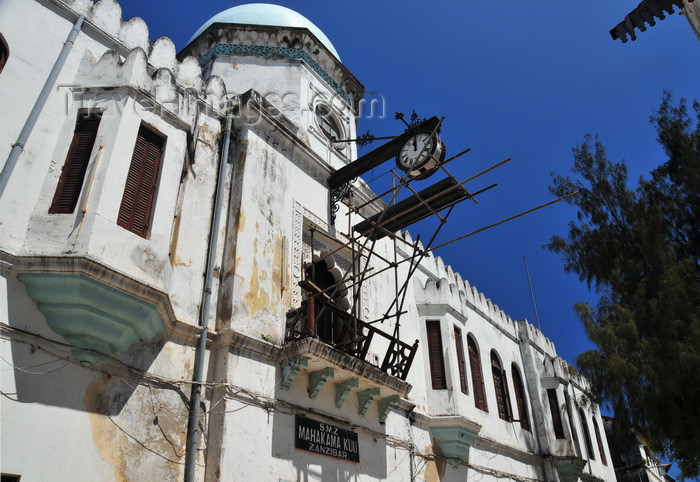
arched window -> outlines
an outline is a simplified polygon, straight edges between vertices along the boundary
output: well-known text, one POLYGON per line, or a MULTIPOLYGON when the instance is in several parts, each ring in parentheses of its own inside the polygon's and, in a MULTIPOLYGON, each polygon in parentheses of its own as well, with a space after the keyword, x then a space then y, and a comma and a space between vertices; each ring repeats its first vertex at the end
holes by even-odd
POLYGON ((482 372, 479 352, 475 341, 472 335, 468 335, 467 338, 471 373, 472 377, 472 383, 474 391, 475 407, 485 411, 488 411, 482 372))
MULTIPOLYGON (((316 336, 326 343, 333 344, 338 342, 340 337, 340 321, 337 314, 323 304, 319 295, 314 302, 314 311, 316 336)), ((338 291, 331 288, 337 283, 334 276, 330 271, 325 261, 321 260, 310 265, 306 269, 306 277, 317 287, 324 291, 331 302, 339 298, 338 291)))
POLYGON ((512 377, 516 401, 521 428, 530 431, 530 426, 524 387, 519 371, 519 369, 516 364, 512 364, 511 369, 512 373, 512 377))
POLYGON ((0 73, 2 72, 9 56, 9 47, 4 37, 0 33, 0 73))
POLYGON ((492 350, 490 355, 492 372, 499 416, 502 420, 511 421, 512 419, 512 413, 510 405, 509 392, 508 393, 506 374, 502 367, 495 350, 492 350))
POLYGON ((604 448, 599 428, 597 422, 594 417, 592 421, 594 429, 601 458, 602 463, 607 466, 607 459, 604 448))
POLYGON ((586 446, 587 451, 590 459, 595 460, 595 456, 592 445, 588 426, 585 414, 583 410, 579 408, 579 413, 582 425, 582 428, 584 435, 586 446))

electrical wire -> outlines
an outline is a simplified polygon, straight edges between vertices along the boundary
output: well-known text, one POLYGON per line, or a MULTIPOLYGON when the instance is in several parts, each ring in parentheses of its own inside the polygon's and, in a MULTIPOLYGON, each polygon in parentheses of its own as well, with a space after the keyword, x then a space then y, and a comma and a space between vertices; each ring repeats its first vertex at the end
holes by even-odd
MULTIPOLYGON (((287 414, 309 413, 337 423, 338 419, 324 412, 290 402, 265 396, 235 385, 223 382, 205 382, 201 384, 208 388, 225 388, 223 399, 236 401, 242 404, 238 409, 215 411, 220 401, 211 406, 205 413, 205 419, 213 414, 232 413, 251 407, 256 407, 264 410, 269 414, 276 411, 287 414)), ((87 369, 101 372, 118 378, 135 392, 142 385, 152 393, 153 388, 174 390, 182 394, 182 387, 190 386, 193 382, 186 380, 177 380, 152 373, 130 365, 112 356, 89 350, 85 350, 100 356, 105 361, 124 369, 136 378, 130 379, 122 375, 93 367, 84 367, 73 359, 64 357, 43 349, 43 351, 67 363, 57 369, 47 372, 29 372, 35 374, 51 373, 71 363, 87 369), (134 386, 129 382, 138 382, 134 386)), ((372 437, 385 440, 390 447, 408 451, 407 456, 415 456, 423 460, 423 467, 427 461, 454 461, 435 453, 425 453, 418 450, 412 438, 410 429, 408 440, 383 433, 346 421, 342 421, 349 427, 372 437)), ((14 327, 0 323, 0 338, 11 339, 6 333, 15 333, 34 338, 50 344, 53 348, 66 347, 73 349, 71 345, 14 327)), ((527 478, 494 470, 460 460, 460 465, 471 468, 481 473, 501 478, 507 478, 520 482, 532 482, 538 479, 527 478)), ((185 464, 181 461, 173 459, 157 452, 128 432, 115 421, 111 416, 107 415, 110 421, 127 436, 145 449, 166 460, 181 465, 185 464)), ((27 371, 13 364, 2 358, 5 363, 21 371, 27 371)), ((181 458, 172 442, 166 437, 177 457, 181 458)), ((14 338, 15 341, 21 342, 36 348, 33 344, 27 341, 14 338)), ((10 397, 8 393, 1 392, 1 394, 10 400, 19 401, 10 397)), ((40 366, 60 360, 35 365, 40 366)), ((499 454, 494 454, 491 459, 495 458, 499 454)), ((160 431, 165 434, 159 424, 160 431)), ((276 386, 282 382, 276 382, 276 386)), ((159 400, 159 406, 163 407, 159 400)), ((420 472, 418 466, 416 472, 420 472)), ((397 470, 400 464, 393 471, 397 470)))

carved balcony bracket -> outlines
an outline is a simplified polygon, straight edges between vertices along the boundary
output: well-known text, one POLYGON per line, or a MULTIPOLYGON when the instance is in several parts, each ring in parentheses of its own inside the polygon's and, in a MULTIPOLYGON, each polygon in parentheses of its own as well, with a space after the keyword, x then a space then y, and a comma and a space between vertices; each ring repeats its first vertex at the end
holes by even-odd
POLYGON ((309 383, 308 390, 308 394, 310 398, 315 399, 327 380, 327 378, 333 378, 334 374, 334 369, 330 367, 327 367, 320 370, 309 373, 308 379, 309 383))
POLYGON ((398 405, 399 399, 398 395, 393 395, 383 398, 378 401, 378 410, 379 422, 384 425, 389 412, 392 407, 398 405))
POLYGON ((308 363, 308 358, 304 357, 300 357, 286 362, 282 364, 282 377, 281 388, 284 390, 288 390, 291 386, 296 378, 298 374, 301 369, 307 367, 308 363))
POLYGON ((574 482, 580 479, 587 461, 581 458, 574 456, 555 457, 555 466, 560 478, 564 482, 574 482))
POLYGON ((432 437, 439 446, 451 465, 456 468, 463 462, 468 462, 470 448, 474 443, 482 426, 475 423, 461 416, 439 416, 437 417, 430 417, 428 423, 432 437))
POLYGON ((358 412, 361 415, 365 415, 373 399, 380 395, 380 389, 375 387, 376 388, 370 388, 357 392, 359 409, 358 412))
POLYGON ((341 408, 348 396, 352 388, 357 388, 359 384, 358 378, 351 378, 335 384, 336 389, 335 406, 341 408))

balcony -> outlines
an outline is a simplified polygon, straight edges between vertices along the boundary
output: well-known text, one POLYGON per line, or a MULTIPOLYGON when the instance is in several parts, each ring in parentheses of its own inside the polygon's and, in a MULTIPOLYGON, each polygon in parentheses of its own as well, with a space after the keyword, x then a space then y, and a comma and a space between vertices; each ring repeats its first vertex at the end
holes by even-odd
POLYGON ((418 347, 418 339, 413 345, 409 345, 352 315, 333 302, 320 288, 310 281, 304 280, 300 284, 310 295, 304 300, 299 308, 289 311, 287 317, 285 340, 286 344, 312 337, 318 338, 337 349, 372 365, 368 358, 371 347, 376 353, 380 346, 386 345, 381 364, 374 365, 380 370, 401 380, 405 380, 418 347))
POLYGON ((299 282, 309 295, 297 309, 290 310, 287 315, 285 342, 282 359, 283 379, 282 388, 289 389, 302 368, 308 375, 308 394, 311 399, 316 397, 328 378, 334 378, 336 391, 335 404, 340 408, 354 388, 359 401, 360 414, 364 414, 373 400, 377 399, 379 419, 382 424, 390 408, 398 403, 399 397, 406 397, 412 386, 405 381, 418 348, 418 340, 412 345, 405 343, 347 312, 326 295, 323 290, 309 280, 299 282))

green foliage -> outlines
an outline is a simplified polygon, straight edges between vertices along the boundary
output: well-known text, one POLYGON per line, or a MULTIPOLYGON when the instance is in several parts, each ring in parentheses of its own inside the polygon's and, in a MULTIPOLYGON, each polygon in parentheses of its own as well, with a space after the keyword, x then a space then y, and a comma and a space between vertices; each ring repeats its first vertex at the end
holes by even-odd
POLYGON ((554 176, 550 191, 558 197, 579 189, 580 194, 568 201, 578 207, 578 218, 570 223, 567 237, 553 236, 547 248, 562 255, 565 270, 576 274, 599 294, 598 305, 576 304, 575 309, 596 349, 579 354, 576 365, 592 384, 595 396, 612 404, 616 418, 638 427, 652 443, 652 449, 667 454, 677 462, 684 476, 694 477, 700 474, 700 104, 693 102, 694 119, 685 101, 673 107, 670 94, 665 92, 660 109, 650 118, 668 159, 650 173, 649 179, 640 179, 635 188, 630 188, 625 164, 607 160, 604 147, 597 139, 587 135, 584 143, 574 149, 573 176, 554 176))

